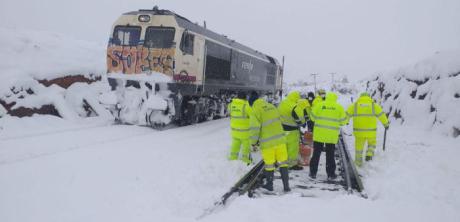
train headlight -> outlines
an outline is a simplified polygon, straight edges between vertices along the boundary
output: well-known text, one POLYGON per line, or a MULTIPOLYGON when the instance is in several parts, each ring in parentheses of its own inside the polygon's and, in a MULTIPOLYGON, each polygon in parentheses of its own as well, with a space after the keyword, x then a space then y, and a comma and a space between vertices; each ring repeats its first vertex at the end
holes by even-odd
POLYGON ((151 18, 150 19, 150 15, 141 15, 138 17, 138 21, 141 22, 149 22, 151 18))

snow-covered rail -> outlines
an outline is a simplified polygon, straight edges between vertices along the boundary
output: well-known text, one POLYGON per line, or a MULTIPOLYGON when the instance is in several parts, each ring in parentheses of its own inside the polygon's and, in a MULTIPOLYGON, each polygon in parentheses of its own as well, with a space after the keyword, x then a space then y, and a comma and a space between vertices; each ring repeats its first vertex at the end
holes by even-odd
MULTIPOLYGON (((338 163, 339 174, 337 180, 332 180, 312 179, 307 176, 308 174, 307 170, 295 171, 290 171, 290 181, 292 193, 299 193, 301 197, 319 197, 318 192, 338 192, 342 191, 344 193, 349 194, 358 193, 362 198, 367 198, 367 196, 364 192, 364 188, 362 182, 356 169, 343 137, 343 133, 341 132, 335 159, 338 163)), ((280 195, 283 193, 273 192, 267 192, 261 188, 264 180, 264 162, 261 160, 232 187, 228 192, 223 195, 219 201, 215 202, 213 206, 205 210, 205 212, 198 218, 201 218, 214 212, 229 203, 232 198, 246 194, 253 199, 265 195, 280 195)), ((278 181, 275 180, 275 190, 278 181)), ((280 178, 278 176, 274 178, 280 178)))

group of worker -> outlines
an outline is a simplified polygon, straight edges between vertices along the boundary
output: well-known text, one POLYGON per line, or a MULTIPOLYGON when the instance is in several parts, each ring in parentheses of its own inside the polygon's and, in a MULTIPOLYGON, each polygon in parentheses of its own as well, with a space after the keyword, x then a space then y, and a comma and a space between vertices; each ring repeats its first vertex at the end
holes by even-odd
POLYGON ((316 178, 321 153, 326 151, 326 170, 328 178, 333 181, 336 177, 335 148, 339 138, 340 127, 348 124, 349 120, 353 118, 353 133, 355 137, 355 164, 361 167, 363 163, 363 150, 367 142, 367 150, 365 156, 366 161, 371 160, 375 152, 376 144, 377 118, 387 130, 389 122, 380 105, 373 101, 368 93, 362 93, 357 101, 348 107, 346 111, 337 101, 338 97, 336 93, 323 90, 318 90, 317 94, 310 93, 303 99, 299 91, 291 91, 277 107, 262 98, 254 91, 248 96, 243 92, 239 92, 228 106, 231 122, 232 144, 229 159, 234 160, 240 159, 247 164, 251 164, 251 147, 259 147, 265 166, 265 172, 266 182, 263 187, 269 191, 273 191, 273 185, 274 171, 278 165, 285 193, 290 191, 288 170, 300 170, 304 168, 298 164, 299 152, 299 147, 303 139, 303 133, 301 129, 307 129, 313 132, 313 154, 309 163, 310 170, 309 175, 312 179, 316 178))

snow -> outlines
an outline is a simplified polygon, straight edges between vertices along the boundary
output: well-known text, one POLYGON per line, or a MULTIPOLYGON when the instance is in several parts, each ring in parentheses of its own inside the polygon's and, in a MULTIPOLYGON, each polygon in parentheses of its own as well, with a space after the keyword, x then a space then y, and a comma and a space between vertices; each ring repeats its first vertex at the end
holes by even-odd
MULTIPOLYGON (((8 116, 0 105, 0 222, 99 221, 194 221, 218 200, 250 167, 236 161, 231 162, 226 159, 230 146, 229 119, 222 119, 195 125, 158 131, 145 127, 125 125, 113 125, 113 118, 107 109, 118 101, 105 80, 93 84, 77 83, 66 89, 57 86, 45 87, 34 79, 50 79, 70 73, 76 74, 105 73, 104 47, 51 33, 0 28, 0 39, 5 48, 0 53, 0 95, 6 100, 26 96, 15 106, 38 107, 44 104, 54 104, 62 118, 42 115, 20 118, 8 116), (82 108, 83 101, 89 103, 96 114, 86 117, 87 111, 82 108), (14 97, 10 89, 13 85, 20 92, 14 97), (30 89, 36 94, 28 95, 26 89, 30 89)), ((378 80, 369 82, 369 90, 377 90, 379 82, 385 82, 385 88, 380 98, 387 112, 392 106, 391 118, 392 123, 388 133, 386 152, 381 151, 383 129, 379 129, 377 149, 374 160, 365 164, 360 170, 368 199, 338 192, 313 198, 303 197, 294 192, 280 196, 270 196, 254 199, 243 196, 234 199, 224 208, 204 217, 200 221, 302 221, 430 221, 460 222, 460 168, 458 144, 460 137, 451 137, 453 127, 460 127, 460 116, 451 114, 459 110, 460 80, 460 52, 439 53, 414 65, 380 74, 378 80), (404 118, 394 118, 396 108, 404 118), (417 81, 423 81, 428 78, 427 82, 417 85, 417 81), (392 96, 383 99, 388 92, 392 96), (426 93, 425 99, 417 99, 426 93), (410 94, 417 89, 413 98, 410 94)), ((165 107, 165 101, 160 98, 165 91, 150 95, 151 103, 145 108, 160 109, 165 107)), ((159 74, 139 77, 142 81, 165 82, 170 81, 159 74)), ((338 87, 355 94, 359 91, 354 83, 342 83, 338 87)), ((351 102, 350 95, 341 95, 338 100, 346 107, 351 102)), ((313 85, 296 85, 289 89, 311 90, 313 85)), ((346 137, 349 149, 353 151, 353 137, 346 137)), ((346 126, 344 132, 351 134, 351 126, 346 126)), ((135 122, 144 116, 131 116, 135 122)), ((322 82, 318 87, 326 88, 322 82)), ((139 102, 133 100, 134 107, 139 102)))
POLYGON ((105 73, 105 45, 97 44, 90 42, 78 40, 68 36, 60 34, 42 31, 0 27, 0 41, 2 45, 2 49, 0 52, 0 77, 3 81, 0 82, 0 89, 3 90, 9 88, 17 82, 21 82, 28 79, 52 79, 57 77, 61 77, 65 74, 82 75, 105 73))
POLYGON ((391 71, 383 72, 368 82, 368 90, 376 93, 375 98, 382 102, 384 110, 390 113, 391 118, 402 124, 421 127, 441 134, 453 136, 459 136, 455 129, 460 129, 460 115, 452 115, 460 110, 460 100, 458 96, 460 92, 460 51, 447 51, 445 52, 439 52, 431 57, 421 61, 413 65, 391 71), (401 118, 394 117, 396 111, 400 112, 401 118), (382 82, 385 86, 379 89, 382 82))
MULTIPOLYGON (((194 221, 237 181, 236 180, 250 168, 239 162, 229 162, 226 158, 230 146, 229 119, 216 120, 196 125, 159 131, 137 126, 109 125, 98 117, 86 122, 75 123, 55 117, 36 116, 22 119, 1 118, 0 161, 0 221, 152 221, 160 218, 165 221, 194 221)), ((315 198, 300 197, 295 192, 278 197, 265 197, 254 200, 244 196, 233 199, 227 207, 205 217, 200 221, 278 221, 284 218, 330 221, 336 220, 355 221, 397 221, 458 221, 460 202, 458 185, 460 181, 460 165, 456 158, 460 153, 457 144, 459 140, 429 133, 416 128, 396 125, 389 130, 386 153, 381 150, 381 133, 379 137, 378 149, 374 161, 366 164, 362 170, 364 184, 369 200, 353 195, 339 194, 315 198)), ((348 144, 352 148, 353 137, 347 137, 348 144)))

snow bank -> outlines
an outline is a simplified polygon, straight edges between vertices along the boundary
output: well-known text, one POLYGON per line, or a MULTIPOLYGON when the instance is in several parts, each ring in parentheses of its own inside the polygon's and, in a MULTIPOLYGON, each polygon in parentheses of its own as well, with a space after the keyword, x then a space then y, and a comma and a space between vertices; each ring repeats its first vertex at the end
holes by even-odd
POLYGON ((81 74, 81 75, 105 73, 105 45, 75 39, 61 34, 32 30, 6 28, 0 27, 0 40, 2 48, 0 52, 0 90, 4 90, 9 88, 17 82, 26 79, 51 79, 68 75, 72 75, 81 74))
POLYGON ((396 120, 398 123, 421 127, 427 130, 434 130, 446 135, 451 135, 455 137, 460 134, 460 115, 453 115, 460 110, 460 51, 454 51, 438 52, 433 56, 410 66, 387 72, 382 73, 373 79, 367 82, 367 89, 377 98, 382 102, 384 109, 389 115, 391 119, 396 120))
POLYGON ((109 111, 98 100, 112 97, 103 94, 109 94, 110 89, 105 79, 105 45, 78 40, 61 34, 31 30, 25 30, 0 27, 2 49, 0 53, 0 100, 9 106, 1 108, 0 115, 4 115, 5 108, 13 110, 23 109, 23 113, 51 113, 72 121, 77 121, 83 117, 96 115, 109 119, 113 118, 109 111), (77 83, 66 89, 69 84, 78 81, 86 81, 85 77, 89 81, 94 81, 101 78, 102 82, 90 84, 86 83, 77 83), (52 82, 42 82, 59 79, 60 81, 67 82, 67 86, 60 87, 52 82), (80 80, 70 79, 61 79, 69 77, 81 76, 80 80), (43 111, 45 106, 48 111, 43 111))

